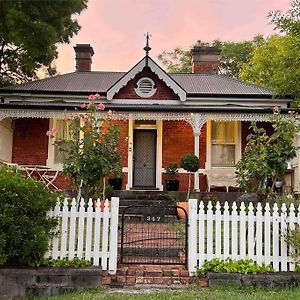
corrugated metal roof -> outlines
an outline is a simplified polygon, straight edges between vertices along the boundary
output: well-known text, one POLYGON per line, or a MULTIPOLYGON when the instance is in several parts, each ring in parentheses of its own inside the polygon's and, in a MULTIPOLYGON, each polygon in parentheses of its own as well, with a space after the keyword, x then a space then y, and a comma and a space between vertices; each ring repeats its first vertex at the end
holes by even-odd
MULTIPOLYGON (((89 72, 75 72, 56 76, 40 80, 25 83, 8 87, 1 89, 2 91, 27 92, 44 92, 81 93, 104 93, 118 80, 126 73, 122 72, 98 72, 93 71, 89 72)), ((176 73, 174 74, 168 74, 189 94, 212 95, 250 95, 265 96, 272 95, 272 91, 268 89, 240 81, 226 76, 214 74, 194 74, 176 73)))

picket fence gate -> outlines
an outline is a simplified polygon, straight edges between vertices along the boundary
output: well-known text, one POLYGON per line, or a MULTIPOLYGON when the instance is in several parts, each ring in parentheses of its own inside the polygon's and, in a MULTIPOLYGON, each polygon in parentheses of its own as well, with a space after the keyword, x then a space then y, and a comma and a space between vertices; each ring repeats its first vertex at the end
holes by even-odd
POLYGON ((101 266, 103 270, 108 270, 110 274, 115 274, 117 267, 118 231, 119 197, 112 197, 111 201, 105 200, 104 208, 99 199, 94 202, 90 198, 86 207, 84 199, 81 200, 78 208, 74 197, 70 203, 66 197, 62 205, 58 202, 53 211, 49 212, 49 216, 58 217, 58 224, 55 235, 50 243, 49 251, 47 252, 46 257, 50 257, 54 259, 61 258, 65 258, 72 259, 76 257, 92 261, 94 266, 101 266))
POLYGON ((249 258, 259 264, 271 264, 276 271, 293 271, 295 266, 292 259, 289 255, 291 251, 285 240, 285 235, 287 228, 293 229, 300 224, 300 206, 296 214, 294 204, 291 204, 288 210, 286 204, 282 204, 280 210, 276 203, 271 207, 268 202, 263 209, 260 202, 255 209, 252 202, 247 206, 242 202, 238 208, 234 201, 231 208, 226 201, 222 206, 218 201, 213 205, 210 201, 206 208, 201 200, 199 207, 197 207, 197 199, 189 199, 189 257, 188 266, 190 273, 195 272, 197 266, 201 266, 204 262, 217 258, 225 259, 230 256, 233 259, 244 259, 249 258))

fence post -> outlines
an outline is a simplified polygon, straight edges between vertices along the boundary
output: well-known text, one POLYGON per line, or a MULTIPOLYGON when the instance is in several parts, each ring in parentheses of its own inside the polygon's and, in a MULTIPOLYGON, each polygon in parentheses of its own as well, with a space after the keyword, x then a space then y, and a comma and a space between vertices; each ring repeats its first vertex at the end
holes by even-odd
POLYGON ((191 276, 196 270, 197 262, 197 209, 197 199, 189 199, 189 221, 188 226, 189 224, 188 239, 188 270, 191 276))
POLYGON ((117 197, 112 197, 111 202, 111 224, 110 229, 109 250, 109 273, 113 275, 114 274, 116 274, 117 266, 117 261, 118 241, 118 225, 119 205, 119 198, 117 197))

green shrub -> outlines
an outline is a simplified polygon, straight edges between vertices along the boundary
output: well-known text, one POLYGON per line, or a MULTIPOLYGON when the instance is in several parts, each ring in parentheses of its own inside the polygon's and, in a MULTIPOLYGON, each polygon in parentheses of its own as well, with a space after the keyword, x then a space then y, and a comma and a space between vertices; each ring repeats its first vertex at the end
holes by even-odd
POLYGON ((43 256, 48 247, 48 241, 56 224, 56 220, 52 218, 47 217, 46 213, 55 206, 57 195, 46 188, 42 183, 30 178, 24 178, 14 169, 0 165, 0 265, 35 265, 43 256))
POLYGON ((92 266, 92 262, 84 259, 81 259, 77 257, 73 258, 75 259, 62 258, 64 259, 45 259, 41 261, 40 266, 63 267, 87 267, 92 266))
POLYGON ((203 278, 207 276, 207 272, 226 273, 254 274, 270 272, 274 272, 274 271, 271 265, 266 265, 264 264, 260 265, 256 264, 253 260, 249 259, 234 260, 230 258, 224 260, 218 259, 220 258, 216 258, 210 261, 206 261, 201 267, 196 269, 196 277, 203 278))

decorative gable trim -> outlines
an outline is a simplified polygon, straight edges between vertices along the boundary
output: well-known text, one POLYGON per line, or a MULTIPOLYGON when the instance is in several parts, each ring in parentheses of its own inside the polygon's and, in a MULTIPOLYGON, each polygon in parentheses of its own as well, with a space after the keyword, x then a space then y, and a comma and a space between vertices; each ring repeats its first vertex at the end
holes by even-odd
POLYGON ((146 56, 138 63, 127 73, 122 77, 113 85, 107 90, 107 100, 112 100, 115 94, 117 94, 120 90, 123 87, 139 73, 143 70, 146 66, 150 68, 152 72, 156 74, 164 83, 174 91, 174 93, 178 95, 181 101, 186 101, 186 91, 173 79, 162 69, 149 57, 146 56))

